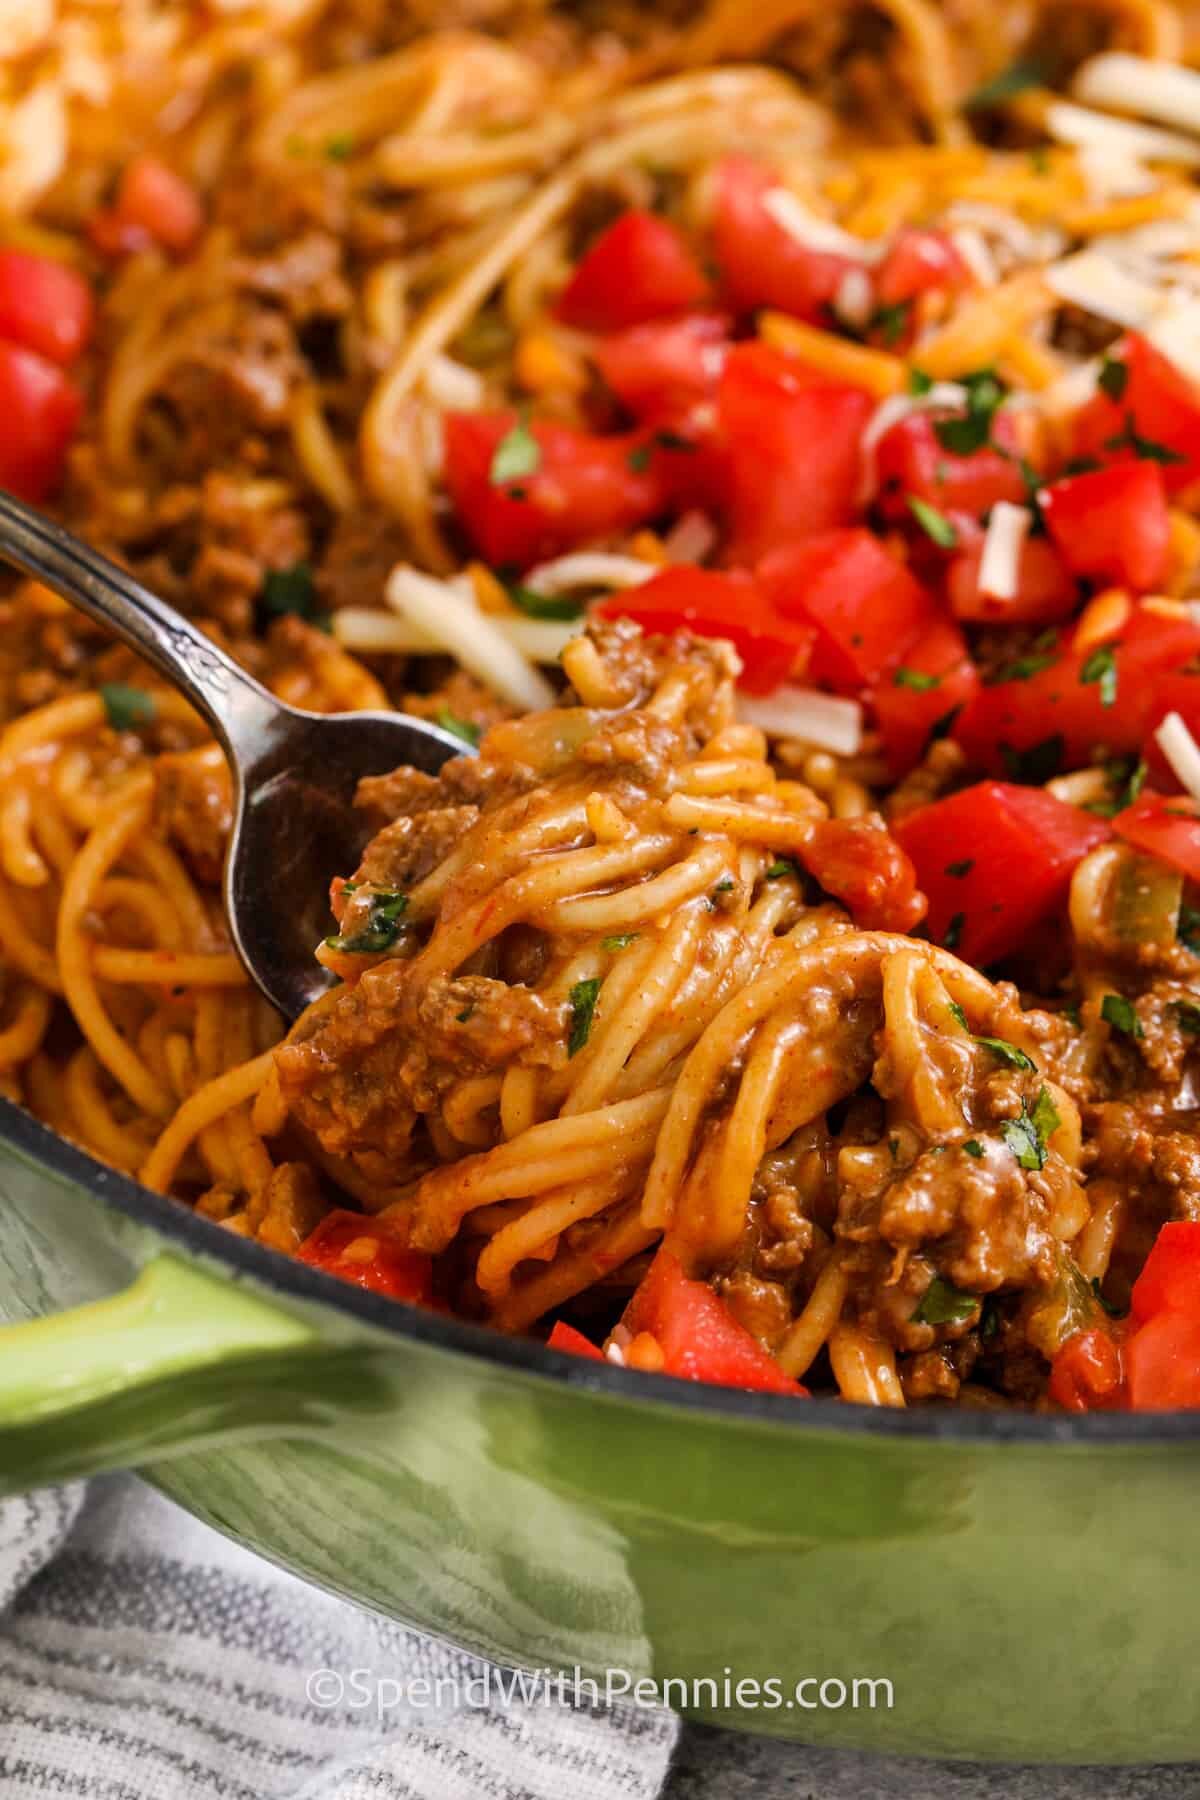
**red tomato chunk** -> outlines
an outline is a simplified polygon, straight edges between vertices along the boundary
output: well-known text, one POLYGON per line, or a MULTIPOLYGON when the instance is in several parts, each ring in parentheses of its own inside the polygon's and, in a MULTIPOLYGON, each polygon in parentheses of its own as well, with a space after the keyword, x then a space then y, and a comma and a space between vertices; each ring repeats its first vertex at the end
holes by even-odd
POLYGON ((341 1208, 330 1213, 310 1235, 297 1252, 299 1259, 340 1279, 392 1298, 418 1304, 430 1304, 433 1295, 431 1257, 403 1247, 379 1220, 341 1208))
POLYGON ((926 897, 918 891, 913 863, 889 831, 863 818, 820 821, 800 855, 805 867, 827 892, 844 903, 859 927, 902 932, 910 932, 926 914, 926 897))
POLYGON ((1156 465, 1142 460, 1068 478, 1051 484, 1041 495, 1042 514, 1050 535, 1075 574, 1107 581, 1143 592, 1154 590, 1165 577, 1169 564, 1171 527, 1162 470, 1156 465))
POLYGON ((53 259, 14 250, 0 250, 0 337, 65 367, 78 359, 90 338, 95 307, 90 286, 75 270, 53 259))
POLYGON ((603 616, 632 618, 649 634, 668 634, 683 629, 702 637, 723 637, 732 642, 743 662, 741 686, 749 692, 768 693, 806 663, 813 643, 812 629, 776 613, 753 578, 741 571, 723 573, 686 566, 666 569, 640 586, 609 596, 598 609, 603 616))
POLYGON ((35 504, 48 499, 59 484, 64 470, 67 450, 76 429, 82 409, 82 396, 55 363, 32 351, 0 341, 0 486, 35 504))
POLYGON ((951 621, 937 617, 904 652, 902 663, 883 676, 873 692, 876 723, 883 739, 889 774, 897 780, 920 760, 936 727, 946 729, 960 710, 974 697, 980 681, 961 630, 951 621))
POLYGON ((903 659, 910 645, 936 623, 939 615, 929 594, 902 563, 896 560, 869 530, 859 528, 823 533, 790 550, 779 551, 763 560, 759 573, 768 597, 781 614, 810 624, 818 634, 811 667, 815 680, 826 681, 840 693, 857 696, 903 659))
POLYGON ((658 1252, 627 1308, 622 1322, 633 1336, 647 1331, 657 1342, 663 1354, 663 1372, 686 1379, 759 1391, 803 1395, 807 1390, 787 1375, 754 1337, 734 1318, 722 1300, 705 1282, 687 1278, 677 1258, 663 1247, 658 1252))
POLYGON ((613 331, 683 311, 706 299, 709 286, 680 231, 667 221, 645 211, 627 211, 594 242, 575 269, 558 303, 558 315, 567 323, 586 330, 613 331))
POLYGON ((811 321, 821 320, 835 297, 846 273, 861 265, 847 256, 814 250, 799 241, 773 218, 763 203, 764 196, 780 185, 774 171, 746 157, 727 157, 718 170, 713 242, 725 296, 737 311, 748 312, 760 307, 773 307, 811 321))
POLYGON ((1200 882, 1200 822, 1194 801, 1184 797, 1164 796, 1147 790, 1130 806, 1116 816, 1113 827, 1118 836, 1138 849, 1180 870, 1191 880, 1200 882))

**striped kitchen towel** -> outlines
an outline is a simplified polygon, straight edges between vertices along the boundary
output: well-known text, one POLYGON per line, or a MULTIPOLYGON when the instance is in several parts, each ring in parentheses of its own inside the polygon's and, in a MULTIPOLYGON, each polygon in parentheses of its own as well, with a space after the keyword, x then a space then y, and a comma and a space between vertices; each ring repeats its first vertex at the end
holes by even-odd
POLYGON ((240 1549, 128 1476, 0 1503, 0 1796, 69 1795, 91 1800, 500 1800, 652 1800, 663 1784, 678 1727, 669 1712, 625 1706, 602 1708, 522 1695, 513 1677, 319 1592, 240 1549))

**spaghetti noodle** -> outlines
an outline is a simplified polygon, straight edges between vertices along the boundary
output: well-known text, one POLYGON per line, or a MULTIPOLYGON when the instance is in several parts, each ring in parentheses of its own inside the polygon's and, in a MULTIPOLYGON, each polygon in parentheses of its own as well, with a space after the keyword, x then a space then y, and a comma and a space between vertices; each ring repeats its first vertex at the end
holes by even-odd
POLYGON ((1148 1404, 1134 1326, 1113 1325, 1162 1226, 1200 1221, 1195 1105, 1198 734, 1200 414, 1199 142, 1188 112, 1200 19, 1161 0, 942 9, 922 0, 639 13, 615 0, 598 24, 525 0, 440 17, 320 3, 133 9, 46 1, 0 55, 0 479, 42 500, 204 624, 284 699, 323 711, 402 704, 458 732, 480 756, 364 783, 362 867, 331 873, 337 929, 318 951, 336 985, 286 1036, 233 957, 216 895, 232 800, 222 760, 189 710, 36 583, 11 583, 0 603, 0 1080, 4 1092, 101 1157, 239 1232, 388 1292, 667 1373, 875 1402, 1148 1404), (1130 1371, 1105 1387, 1079 1358, 1098 1337, 1130 1371))

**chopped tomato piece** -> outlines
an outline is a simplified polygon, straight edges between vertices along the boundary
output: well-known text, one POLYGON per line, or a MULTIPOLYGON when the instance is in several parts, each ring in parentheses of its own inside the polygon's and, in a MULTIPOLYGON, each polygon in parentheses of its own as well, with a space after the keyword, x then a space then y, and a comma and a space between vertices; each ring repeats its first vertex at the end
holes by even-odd
POLYGON ((946 729, 958 712, 975 696, 980 680, 960 629, 951 621, 937 617, 904 652, 901 664, 880 680, 873 693, 876 722, 882 736, 890 775, 897 779, 919 761, 937 725, 946 729))
POLYGON ((0 340, 0 486, 35 504, 48 498, 61 481, 68 447, 76 429, 82 408, 82 396, 57 365, 33 351, 0 340))
POLYGON ((724 292, 736 310, 743 312, 769 306, 814 322, 823 317, 847 272, 861 264, 845 255, 814 250, 798 240, 773 218, 763 203, 764 195, 780 186, 776 172, 749 157, 727 156, 718 169, 714 224, 714 244, 724 292))
POLYGON ((1060 632, 1051 647, 1035 649, 1014 659, 1009 677, 986 683, 955 726, 954 735, 976 767, 1007 773, 1036 751, 1037 775, 1043 781, 1064 768, 1088 762, 1097 750, 1126 752, 1138 749, 1154 704, 1158 679, 1200 652, 1200 629, 1187 618, 1168 618, 1139 606, 1111 644, 1075 650, 1071 631, 1060 632))
POLYGON ((880 511, 891 521, 912 525, 912 513, 908 501, 913 496, 943 513, 962 512, 979 518, 1001 500, 1023 505, 1028 494, 1017 458, 1019 443, 1010 414, 998 412, 991 422, 991 444, 964 456, 950 452, 938 440, 936 424, 955 415, 949 413, 912 413, 892 426, 878 442, 876 457, 880 511))
POLYGON ((896 234, 878 271, 875 280, 875 295, 879 307, 896 306, 929 291, 952 291, 971 285, 970 273, 953 243, 945 234, 932 230, 905 227, 896 234))
POLYGON ((928 928, 931 939, 982 966, 1020 949, 1036 926, 1064 903, 1072 871, 1085 854, 1108 837, 1108 823, 1037 789, 989 780, 905 815, 892 826, 893 833, 915 866, 917 881, 929 900, 928 928))
POLYGON ((449 414, 445 420, 445 480, 452 503, 466 531, 488 562, 520 568, 649 520, 661 507, 661 485, 643 434, 602 437, 555 423, 536 423, 523 429, 512 412, 449 414), (518 431, 523 444, 527 433, 537 447, 529 454, 529 472, 494 481, 494 461, 504 440, 518 431))
POLYGON ((91 334, 94 306, 91 287, 74 269, 55 259, 12 249, 0 250, 0 337, 62 365, 70 365, 82 352, 91 334))
POLYGON ((1179 1310, 1169 1309, 1156 1314, 1132 1333, 1125 1346, 1124 1357, 1128 1405, 1135 1411, 1155 1411, 1200 1407, 1200 1317, 1179 1310))
POLYGON ((1131 1306, 1133 1317, 1141 1323, 1164 1310, 1183 1310, 1193 1318, 1200 1319, 1200 1224, 1193 1221, 1170 1221, 1161 1227, 1148 1257, 1132 1289, 1131 1306))
POLYGON ((1138 849, 1180 870, 1191 880, 1200 882, 1200 820, 1195 801, 1183 796, 1164 796, 1147 789, 1112 821, 1118 836, 1138 849))
POLYGON ((1200 478, 1200 390, 1146 339, 1138 334, 1128 334, 1108 355, 1125 370, 1124 385, 1117 398, 1100 388, 1076 416, 1070 437, 1073 458, 1095 458, 1105 462, 1129 462, 1150 447, 1150 456, 1165 450, 1173 459, 1160 464, 1167 491, 1176 492, 1200 478))
POLYGON ((156 157, 146 154, 131 160, 121 176, 114 205, 93 216, 89 229, 94 243, 103 254, 115 256, 131 253, 156 242, 174 255, 184 255, 191 249, 203 228, 204 216, 200 201, 192 185, 156 157))
POLYGON ((605 383, 629 411, 640 419, 655 422, 678 419, 715 396, 729 345, 729 320, 714 313, 694 313, 678 319, 639 324, 599 339, 593 356, 605 383))
POLYGON ((733 643, 743 663, 741 686, 749 692, 764 693, 773 690, 808 661, 814 635, 807 626, 776 614, 753 577, 741 571, 719 572, 681 565, 665 569, 643 584, 609 596, 597 609, 604 617, 630 616, 648 633, 658 635, 683 630, 702 637, 722 637, 733 643))
POLYGON ((730 561, 751 564, 771 551, 851 521, 856 511, 862 459, 861 438, 874 403, 862 389, 822 379, 793 357, 755 342, 736 346, 728 357, 719 390, 719 419, 729 458, 729 509, 733 540, 728 551, 730 561))
POLYGON ((549 1348, 573 1354, 589 1359, 603 1362, 605 1359, 602 1351, 579 1331, 563 1321, 557 1321, 554 1326, 547 1341, 549 1348))
POLYGON ((908 569, 887 551, 871 532, 861 528, 822 533, 791 549, 779 551, 765 559, 758 570, 768 597, 781 614, 810 623, 819 634, 810 669, 815 679, 828 682, 840 692, 856 696, 902 660, 913 641, 933 625, 939 615, 930 596, 908 569))
POLYGON ((623 1322, 633 1336, 646 1331, 654 1337, 663 1352, 663 1372, 686 1379, 767 1392, 802 1394, 806 1391, 785 1373, 754 1337, 736 1320, 708 1283, 686 1277, 677 1258, 664 1248, 659 1250, 627 1307, 623 1322))
POLYGON ((1139 461, 1070 477, 1053 483, 1041 493, 1041 509, 1049 534, 1075 574, 1107 581, 1142 592, 1154 590, 1162 581, 1169 565, 1171 528, 1162 470, 1151 462, 1139 461))
POLYGON ((824 820, 818 823, 800 855, 804 866, 826 891, 844 903, 856 923, 863 928, 909 933, 924 917, 927 907, 925 896, 917 891, 916 874, 912 861, 889 831, 862 818, 824 820))
POLYGON ((559 301, 557 313, 568 324, 587 330, 616 330, 683 311, 707 298, 709 286, 685 239, 674 225, 650 212, 634 209, 623 214, 592 244, 576 268, 559 301))
POLYGON ((1073 1333, 1054 1356, 1049 1383, 1049 1397, 1066 1410, 1080 1412, 1093 1409, 1113 1409, 1123 1405, 1121 1352, 1112 1335, 1102 1328, 1095 1327, 1073 1333))
POLYGON ((1006 600, 984 593, 978 580, 983 551, 981 542, 954 559, 948 571, 946 583, 947 598, 956 617, 975 623, 1052 624, 1065 620, 1075 611, 1079 600, 1078 583, 1056 548, 1044 537, 1026 537, 1019 550, 1016 595, 1006 600))
POLYGON ((402 1245, 380 1219, 343 1209, 332 1211, 307 1238, 297 1253, 299 1259, 341 1279, 392 1298, 426 1306, 432 1302, 432 1258, 402 1245))

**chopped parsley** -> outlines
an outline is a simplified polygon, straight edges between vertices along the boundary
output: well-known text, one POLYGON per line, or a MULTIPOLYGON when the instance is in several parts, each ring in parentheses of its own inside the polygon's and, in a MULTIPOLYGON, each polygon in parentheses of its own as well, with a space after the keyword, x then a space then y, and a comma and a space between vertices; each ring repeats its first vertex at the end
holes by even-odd
POLYGON ((1175 1014, 1180 1030, 1189 1035, 1200 1035, 1200 1006, 1193 1001, 1184 1001, 1172 1002, 1171 1009, 1175 1014))
POLYGON ((1133 413, 1126 411, 1124 431, 1105 441, 1105 449, 1118 451, 1128 449, 1138 458, 1166 465, 1180 465, 1187 461, 1186 456, 1157 441, 1142 436, 1138 433, 1133 413))
POLYGON ((1032 1122, 1042 1142, 1046 1144, 1063 1123, 1048 1089, 1043 1087, 1039 1092, 1032 1114, 1032 1122))
POLYGON ((1105 395, 1116 404, 1124 397, 1129 375, 1128 365, 1122 360, 1107 354, 1103 358, 1098 378, 1098 385, 1105 395))
POLYGON ((951 950, 956 949, 960 941, 965 921, 965 913, 957 912, 949 921, 943 937, 943 946, 951 950))
POLYGON ((635 932, 609 935, 601 940, 601 949, 612 954, 621 951, 634 941, 639 935, 635 932))
POLYGON ((504 486, 536 472, 541 462, 541 449, 524 419, 518 419, 497 444, 489 467, 489 480, 492 486, 504 486))
POLYGON ((961 1147, 965 1153, 977 1160, 985 1155, 983 1146, 976 1138, 965 1140, 961 1147))
POLYGON ((464 1024, 470 1020, 476 1011, 475 1003, 472 1001, 460 1012, 456 1016, 456 1022, 464 1024))
POLYGON ((942 512, 917 496, 909 494, 906 503, 911 513, 931 540, 941 548, 953 548, 958 542, 956 527, 942 512))
POLYGON ((434 721, 442 730, 446 731, 472 746, 478 745, 481 735, 481 728, 472 722, 462 718, 451 711, 448 707, 442 706, 437 711, 434 721))
POLYGON ((570 989, 569 1000, 571 1011, 571 1022, 568 1040, 568 1057, 574 1057, 587 1043, 590 1035, 595 1008, 601 984, 600 978, 593 977, 576 982, 570 989))
POLYGON ((1104 762, 1104 773, 1110 792, 1105 799, 1086 803, 1084 809, 1099 816, 1111 818, 1133 803, 1139 796, 1148 774, 1146 761, 1135 757, 1117 757, 1104 762))
POLYGON ((320 623, 322 616, 319 612, 312 568, 306 561, 300 561, 286 568, 269 570, 264 577, 260 593, 261 602, 266 612, 273 616, 295 615, 311 623, 320 623))
POLYGON ((780 857, 765 870, 765 879, 774 880, 789 876, 798 876, 799 872, 797 865, 790 859, 780 857))
POLYGON ((101 685, 99 692, 104 706, 107 723, 114 731, 127 731, 153 722, 156 716, 157 706, 154 696, 138 687, 119 683, 101 685))
POLYGON ((644 473, 649 468, 653 451, 653 445, 649 442, 636 445, 629 451, 626 459, 628 468, 634 473, 644 473))
POLYGON ((1005 769, 1011 779, 1019 783, 1042 786, 1061 772, 1066 742, 1062 734, 1055 734, 1026 749, 1017 749, 1003 742, 998 746, 1005 769))
POLYGON ((355 148, 355 139, 351 133, 346 132, 333 135, 323 144, 323 155, 328 160, 336 162, 346 161, 353 153, 355 148))
POLYGON ((1183 903, 1180 907, 1177 926, 1177 937, 1192 954, 1200 955, 1200 911, 1183 903))
POLYGON ((974 866, 975 858, 966 858, 947 864, 944 869, 944 873, 948 876, 956 879, 965 877, 974 866))
POLYGON ((1125 996, 1114 993, 1104 995, 1101 1006, 1101 1018, 1116 1030, 1137 1039, 1143 1038, 1144 1034, 1133 1003, 1125 996))
POLYGON ((1054 664, 1057 659, 1056 649, 1040 649, 1035 646, 1030 652, 992 670, 984 679, 984 685, 991 686, 1014 681, 1025 681, 1054 664))
POLYGON ((893 685, 921 693, 930 691, 940 686, 941 676, 902 666, 895 671, 893 677, 893 685))
POLYGON ((916 366, 910 366, 908 373, 908 392, 914 396, 922 396, 928 393, 934 385, 934 378, 916 366))
POLYGON ((963 1323, 973 1315, 980 1303, 977 1297, 961 1290, 942 1277, 935 1275, 911 1318, 911 1322, 931 1325, 963 1323))
POLYGON ((989 442, 994 415, 1005 398, 1006 389, 989 367, 961 378, 967 392, 966 413, 934 422, 934 433, 942 448, 954 455, 970 455, 984 448, 989 442))
POLYGON ((1045 62, 1031 57, 1021 57, 972 92, 963 103, 967 111, 993 107, 1028 90, 1045 84, 1052 79, 1052 73, 1045 62))
POLYGON ((1037 1067, 1033 1060, 1025 1051, 1003 1039, 975 1035, 975 1042, 986 1048, 1002 1063, 1019 1070, 1033 1070, 1037 1067))
POLYGON ((343 953, 368 954, 383 952, 391 948, 403 929, 401 920, 408 906, 408 896, 401 891, 381 889, 370 895, 368 902, 367 920, 362 930, 349 937, 342 935, 328 937, 325 941, 328 947, 343 953))
POLYGON ((877 308, 869 320, 869 328, 878 331, 885 346, 890 348, 898 344, 908 327, 913 303, 911 298, 877 308))
POLYGON ((1046 1147, 1033 1118, 1022 1103, 1020 1112, 1015 1119, 1006 1120, 1001 1127, 1001 1137, 1021 1167, 1033 1171, 1040 1170, 1046 1162, 1046 1147))
POLYGON ((571 622, 582 616, 583 604, 576 596, 568 594, 545 595, 516 581, 505 581, 504 585, 506 594, 514 606, 528 617, 541 620, 571 622))
POLYGON ((1114 651, 1111 645, 1104 645, 1093 651, 1082 665, 1079 678, 1082 684, 1098 684, 1101 706, 1109 707, 1116 703, 1118 688, 1118 674, 1114 651))
POLYGON ((1094 1297, 1104 1312, 1109 1316, 1115 1318, 1121 1318, 1126 1316, 1125 1312, 1106 1298, 1101 1290, 1101 1282, 1099 1277, 1093 1277, 1091 1281, 1091 1290, 1094 1297))

